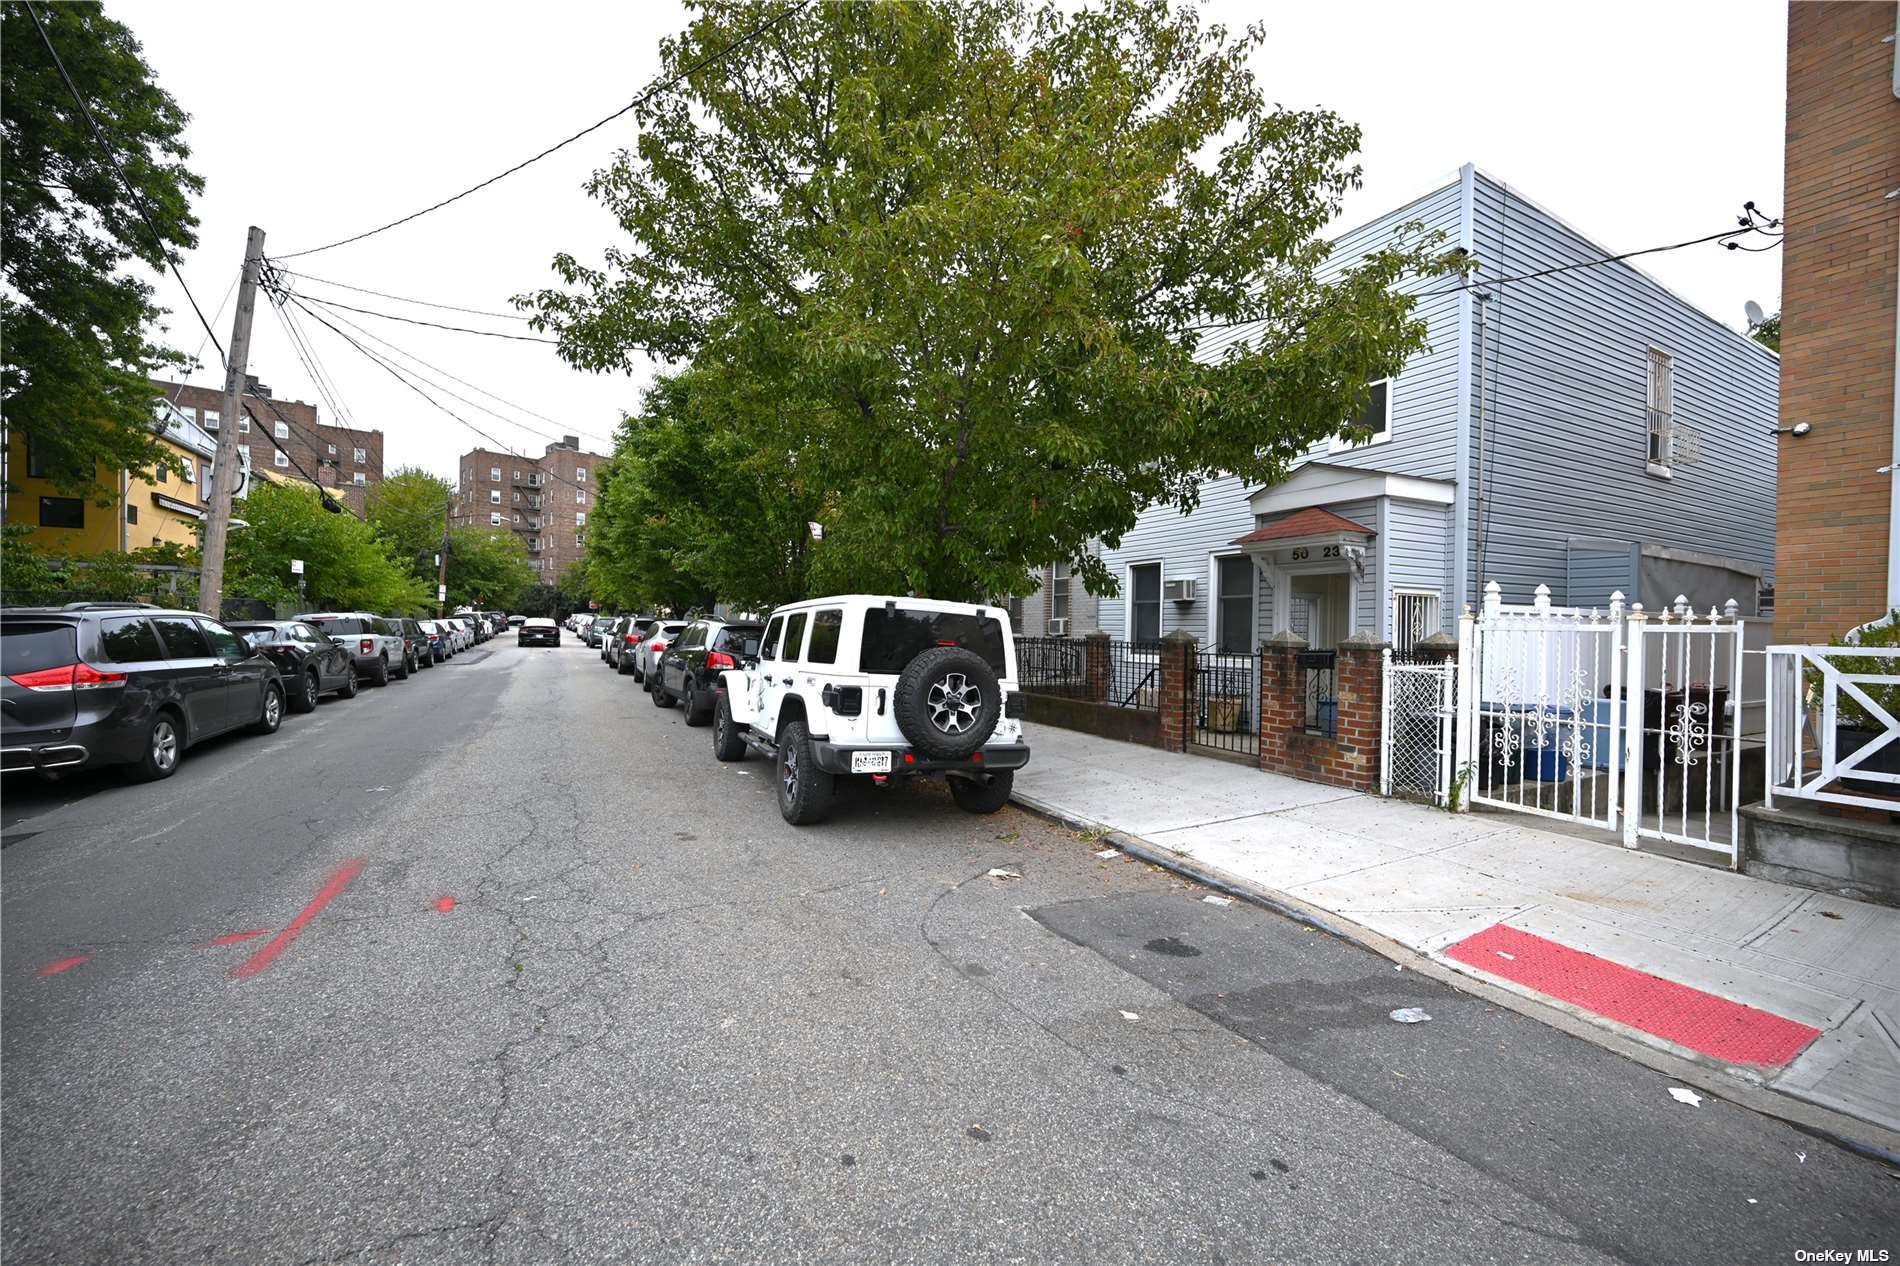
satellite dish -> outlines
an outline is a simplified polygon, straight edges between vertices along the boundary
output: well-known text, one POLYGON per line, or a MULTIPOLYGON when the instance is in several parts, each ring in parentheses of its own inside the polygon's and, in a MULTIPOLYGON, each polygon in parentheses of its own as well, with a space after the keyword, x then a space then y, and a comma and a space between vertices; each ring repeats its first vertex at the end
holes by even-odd
POLYGON ((1765 314, 1762 308, 1756 301, 1748 300, 1744 306, 1745 315, 1751 329, 1760 325, 1765 320, 1765 314))

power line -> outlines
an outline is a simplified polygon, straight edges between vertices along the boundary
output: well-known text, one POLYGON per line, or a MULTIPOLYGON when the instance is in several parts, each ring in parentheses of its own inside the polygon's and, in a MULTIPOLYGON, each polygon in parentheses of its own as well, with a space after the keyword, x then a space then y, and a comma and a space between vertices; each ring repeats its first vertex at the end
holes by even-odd
POLYGON ((163 235, 154 224, 143 197, 133 186, 59 55, 36 9, 29 1, 24 4, 59 73, 86 122, 96 145, 112 166, 140 218, 152 234, 155 244, 187 298, 211 342, 217 348, 221 364, 228 363, 225 350, 187 284, 163 235))
POLYGON ((560 340, 537 336, 488 331, 439 323, 362 308, 301 293, 300 298, 330 308, 339 309, 401 322, 449 331, 517 341, 525 341, 549 345, 558 345, 560 340))
MULTIPOLYGON (((367 522, 365 516, 357 513, 348 503, 331 496, 329 488, 310 475, 278 441, 274 434, 270 438, 273 449, 284 454, 289 463, 305 480, 318 489, 324 506, 346 511, 363 522, 367 522)), ((246 396, 261 400, 289 430, 291 424, 277 407, 275 402, 255 389, 247 389, 246 396)))
MULTIPOLYGON (((293 323, 292 314, 285 311, 281 304, 273 302, 271 306, 280 323, 295 354, 313 383, 320 397, 340 422, 348 423, 355 430, 353 413, 345 409, 339 393, 333 391, 316 361, 314 350, 306 334, 293 323)), ((270 298, 270 291, 266 287, 266 295, 270 298)))
POLYGON ((275 269, 279 275, 296 277, 305 280, 390 300, 450 311, 526 322, 532 319, 517 313, 506 313, 448 304, 384 292, 327 279, 285 268, 275 269))
POLYGON ((487 187, 545 158, 631 112, 665 90, 674 86, 702 68, 721 60, 806 8, 813 0, 801 0, 770 19, 757 24, 733 41, 638 95, 625 106, 519 163, 470 187, 421 209, 379 226, 318 247, 288 253, 278 258, 288 259, 326 251, 380 234, 447 206, 487 187))

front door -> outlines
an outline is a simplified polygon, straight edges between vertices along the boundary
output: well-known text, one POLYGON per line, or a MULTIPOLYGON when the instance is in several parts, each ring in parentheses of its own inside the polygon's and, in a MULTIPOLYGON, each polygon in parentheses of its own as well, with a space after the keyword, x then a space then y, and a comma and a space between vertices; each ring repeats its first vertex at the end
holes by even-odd
POLYGON ((270 660, 216 621, 201 618, 200 623, 222 667, 225 686, 224 703, 227 725, 236 726, 261 718, 265 680, 276 675, 270 660))
POLYGON ((185 713, 188 741, 195 741, 222 732, 227 726, 226 697, 226 671, 222 660, 216 656, 206 635, 192 619, 186 616, 160 615, 151 618, 165 649, 170 675, 185 713))
POLYGON ((800 611, 785 618, 783 635, 772 660, 761 659, 760 673, 763 689, 758 721, 754 725, 761 733, 776 738, 783 701, 787 695, 793 693, 795 669, 803 649, 808 613, 800 611))

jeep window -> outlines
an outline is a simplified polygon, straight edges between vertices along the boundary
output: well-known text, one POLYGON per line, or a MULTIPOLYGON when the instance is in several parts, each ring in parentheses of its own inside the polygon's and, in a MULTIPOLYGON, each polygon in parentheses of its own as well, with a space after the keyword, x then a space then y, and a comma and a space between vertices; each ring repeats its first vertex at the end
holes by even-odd
POLYGON ((105 619, 101 627, 101 643, 107 658, 116 663, 133 663, 164 659, 165 655, 151 626, 142 618, 105 619))
POLYGON ((788 662, 797 662, 800 658, 800 650, 803 645, 808 613, 799 612, 790 616, 787 620, 784 642, 781 652, 781 658, 788 662))
POLYGON ((832 608, 819 610, 813 615, 810 643, 807 653, 807 661, 814 664, 836 664, 841 631, 843 614, 842 609, 832 608))
POLYGON ((771 620, 766 629, 762 642, 759 657, 763 660, 773 660, 777 658, 777 649, 782 621, 782 617, 775 616, 771 620))
POLYGON ((996 618, 964 613, 878 607, 865 610, 859 669, 866 673, 900 673, 917 655, 938 645, 958 645, 979 654, 999 677, 1007 674, 1002 625, 996 618))

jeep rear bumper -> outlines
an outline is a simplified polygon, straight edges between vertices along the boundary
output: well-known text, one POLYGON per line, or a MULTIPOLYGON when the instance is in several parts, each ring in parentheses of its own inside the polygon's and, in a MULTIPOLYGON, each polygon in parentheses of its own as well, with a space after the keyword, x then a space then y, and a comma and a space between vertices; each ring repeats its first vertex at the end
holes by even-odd
POLYGON ((1020 769, 1028 764, 1030 749, 1026 744, 1008 744, 984 748, 970 758, 952 759, 929 758, 911 749, 839 745, 816 739, 811 746, 819 769, 834 774, 851 774, 851 754, 873 751, 889 751, 892 757, 891 774, 958 772, 977 773, 1020 769))

